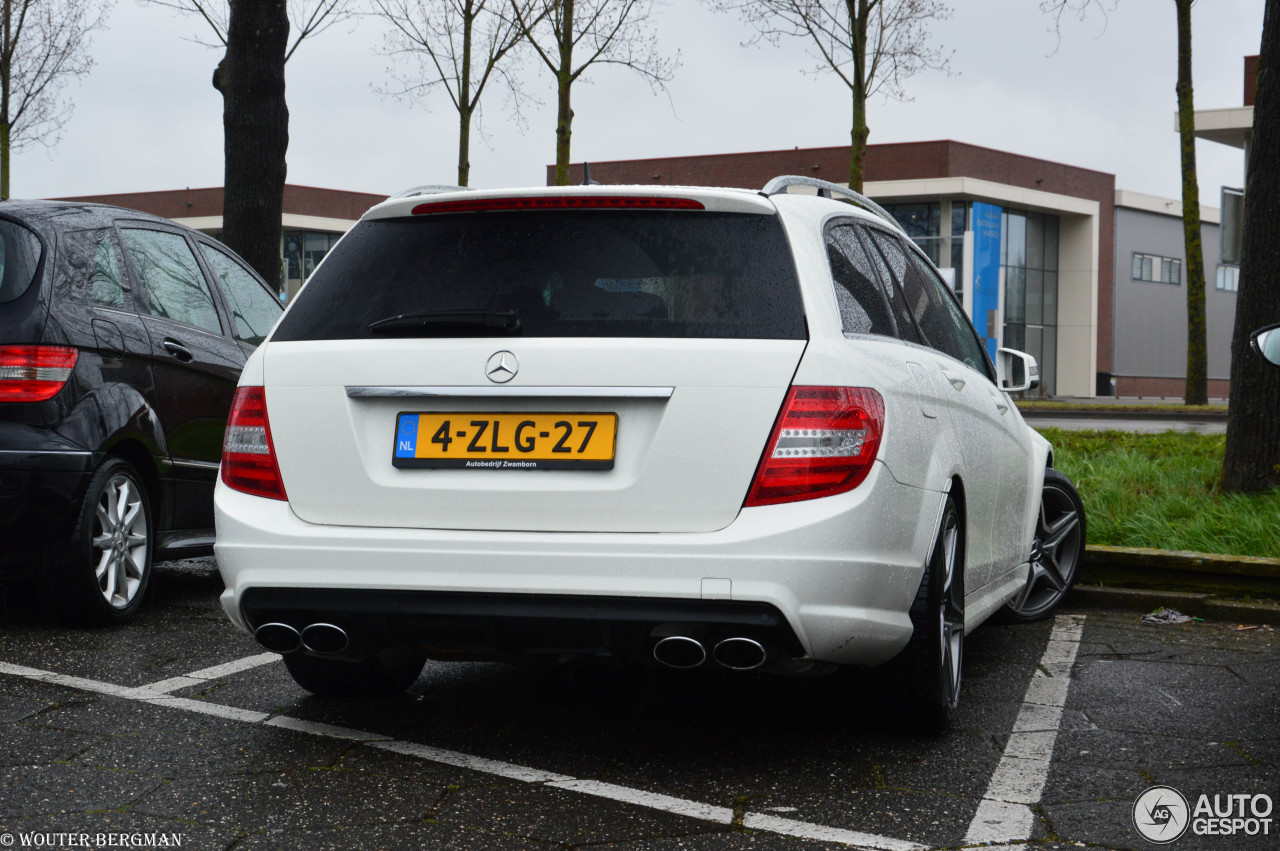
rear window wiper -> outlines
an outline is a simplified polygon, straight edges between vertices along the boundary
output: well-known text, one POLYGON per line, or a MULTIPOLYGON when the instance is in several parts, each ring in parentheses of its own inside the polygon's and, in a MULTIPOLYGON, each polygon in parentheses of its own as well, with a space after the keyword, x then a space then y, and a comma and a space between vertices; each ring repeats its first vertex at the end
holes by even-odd
POLYGON ((369 333, 383 335, 426 336, 461 332, 479 336, 502 334, 513 335, 521 333, 521 324, 518 312, 511 309, 464 309, 443 309, 396 315, 372 322, 368 327, 369 333))

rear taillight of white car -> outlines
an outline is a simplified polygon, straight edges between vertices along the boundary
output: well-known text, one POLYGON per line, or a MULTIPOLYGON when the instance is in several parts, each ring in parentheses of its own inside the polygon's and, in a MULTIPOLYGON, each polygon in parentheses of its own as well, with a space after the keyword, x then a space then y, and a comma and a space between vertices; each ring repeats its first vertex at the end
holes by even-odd
POLYGON ((5 345, 0 347, 0 402, 41 402, 51 399, 61 391, 68 381, 78 358, 78 350, 70 347, 52 346, 5 345))
POLYGON ((226 485, 235 490, 258 496, 288 501, 273 446, 267 412, 264 388, 256 386, 238 388, 234 397, 225 434, 220 477, 226 485))
POLYGON ((797 501, 840 494, 853 489, 866 478, 876 457, 884 424, 884 402, 878 391, 867 388, 794 386, 789 389, 744 504, 749 507, 797 501))

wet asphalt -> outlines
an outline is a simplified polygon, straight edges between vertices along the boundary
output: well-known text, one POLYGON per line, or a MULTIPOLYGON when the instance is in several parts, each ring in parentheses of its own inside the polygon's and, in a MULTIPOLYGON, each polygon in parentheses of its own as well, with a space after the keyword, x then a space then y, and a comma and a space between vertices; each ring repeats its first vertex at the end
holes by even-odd
MULTIPOLYGON (((602 667, 532 668, 490 664, 430 664, 408 694, 389 701, 317 699, 298 689, 277 659, 164 692, 128 691, 263 654, 261 648, 229 625, 216 602, 222 584, 209 559, 158 567, 149 609, 133 624, 101 631, 52 627, 27 608, 21 586, 0 587, 0 851, 5 847, 164 847, 223 849, 494 848, 736 849, 741 848, 955 848, 975 844, 975 817, 999 769, 1022 752, 1033 679, 1052 677, 1050 637, 1056 621, 1024 625, 988 623, 967 638, 962 706, 952 730, 940 737, 920 736, 905 723, 892 679, 878 671, 807 680, 602 667)), ((1151 786, 1169 785, 1195 807, 1200 795, 1280 795, 1280 632, 1212 621, 1150 627, 1134 613, 1075 609, 1080 629, 1059 720, 1030 735, 1044 747, 1041 773, 1029 769, 1028 829, 1009 844, 1034 848, 1153 848, 1134 825, 1134 801, 1151 786)), ((1169 848, 1280 848, 1280 815, 1272 811, 1267 833, 1208 836, 1189 830, 1169 848)))

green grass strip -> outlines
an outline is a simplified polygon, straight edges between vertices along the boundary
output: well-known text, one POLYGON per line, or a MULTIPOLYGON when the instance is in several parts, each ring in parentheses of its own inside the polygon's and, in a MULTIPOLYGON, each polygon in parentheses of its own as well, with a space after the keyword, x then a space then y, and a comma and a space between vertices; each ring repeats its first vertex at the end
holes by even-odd
POLYGON ((1114 431, 1070 431, 1046 427, 1039 430, 1055 447, 1055 466, 1074 481, 1086 506, 1089 544, 1278 558, 1280 554, 1280 489, 1256 495, 1224 494, 1219 485, 1225 441, 1225 435, 1182 433, 1143 434, 1114 431))

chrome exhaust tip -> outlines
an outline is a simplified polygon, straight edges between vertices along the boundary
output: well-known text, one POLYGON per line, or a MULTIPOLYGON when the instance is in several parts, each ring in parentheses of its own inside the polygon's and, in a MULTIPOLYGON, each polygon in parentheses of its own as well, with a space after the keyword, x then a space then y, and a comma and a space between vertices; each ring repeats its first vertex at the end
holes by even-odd
POLYGON ((254 632, 254 636, 260 645, 271 651, 282 654, 287 654, 295 652, 301 649, 303 643, 300 633, 292 625, 281 623, 267 623, 257 628, 254 632))
POLYGON ((656 643, 653 649, 653 656, 660 663, 669 667, 679 669, 688 669, 695 668, 705 663, 707 656, 704 646, 697 640, 684 636, 670 636, 662 639, 656 643))
POLYGON ((332 624, 324 623, 316 623, 305 627, 301 633, 301 643, 304 648, 312 652, 320 654, 334 654, 344 652, 349 646, 349 639, 344 630, 332 624))
POLYGON ((731 670, 746 671, 758 669, 766 662, 768 654, 764 646, 753 639, 742 637, 731 637, 718 642, 713 651, 713 657, 716 663, 731 670))

